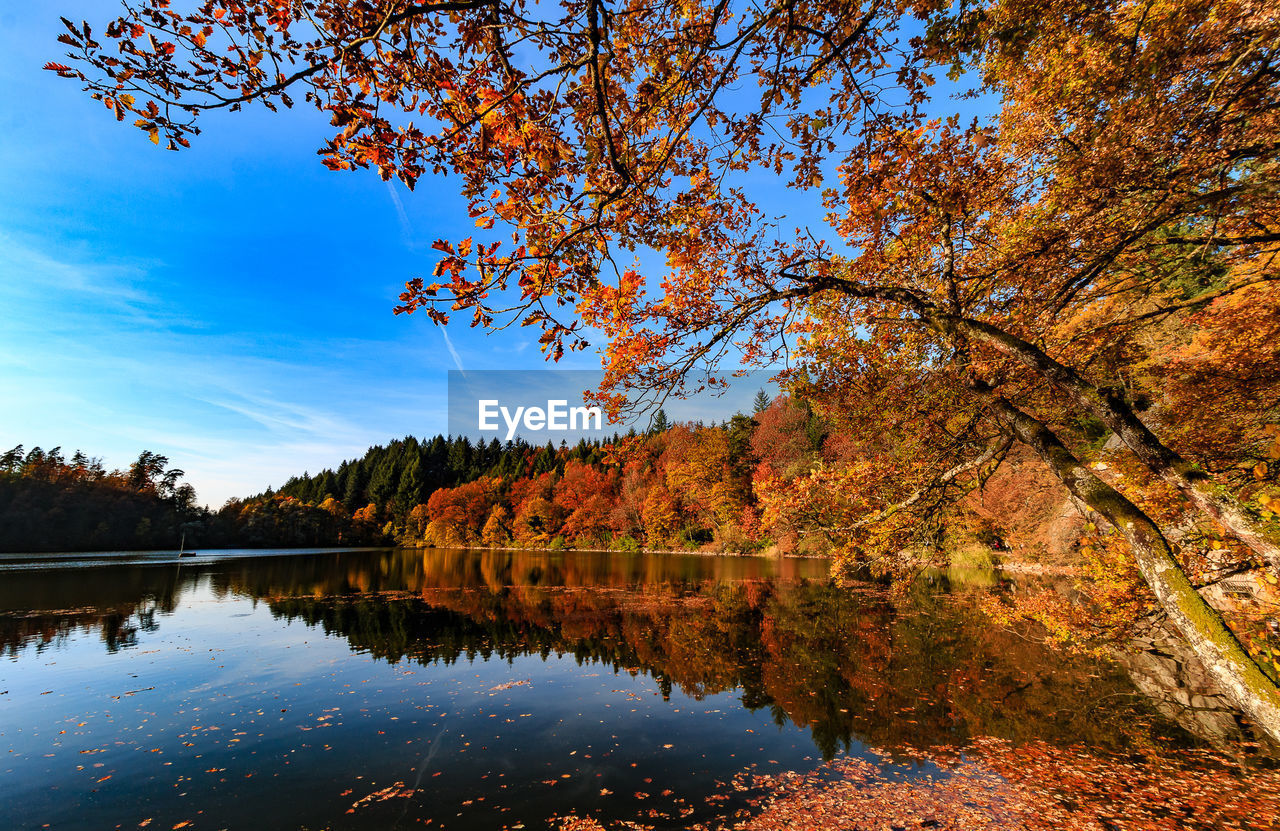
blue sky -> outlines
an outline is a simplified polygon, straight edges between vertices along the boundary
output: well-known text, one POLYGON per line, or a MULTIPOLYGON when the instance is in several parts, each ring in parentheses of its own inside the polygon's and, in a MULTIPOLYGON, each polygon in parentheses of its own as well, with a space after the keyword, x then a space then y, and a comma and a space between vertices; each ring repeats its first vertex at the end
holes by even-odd
MULTIPOLYGON (((424 317, 394 317, 391 310, 406 278, 428 273, 435 259, 430 242, 475 231, 450 183, 422 182, 415 194, 366 172, 340 174, 325 170, 314 153, 328 130, 322 115, 301 108, 279 115, 258 111, 208 119, 191 150, 173 154, 156 148, 140 132, 117 123, 76 85, 39 68, 61 56, 59 14, 101 25, 115 5, 102 0, 5 4, 0 13, 0 84, 6 104, 0 117, 0 444, 84 449, 111 467, 127 465, 143 448, 167 454, 210 505, 276 485, 292 474, 336 464, 390 438, 445 431, 445 373, 456 366, 443 333, 424 317)), ((543 367, 528 328, 490 337, 456 324, 447 333, 467 369, 543 367)), ((593 369, 596 358, 578 354, 569 365, 593 369)))
MULTIPOLYGON (((421 316, 394 316, 391 311, 407 277, 428 274, 437 257, 432 240, 468 236, 476 231, 450 181, 421 181, 415 193, 366 171, 335 173, 323 168, 314 152, 331 130, 323 116, 303 107, 276 115, 260 110, 206 117, 191 150, 175 153, 155 148, 141 132, 116 122, 75 83, 39 69, 48 60, 64 60, 59 15, 101 26, 116 6, 103 0, 58 0, 6 6, 0 13, 0 84, 7 105, 0 112, 0 381, 0 450, 18 445, 82 449, 112 467, 125 467, 143 448, 164 454, 187 474, 202 502, 212 505, 279 485, 290 475, 336 465, 392 438, 447 432, 447 370, 545 368, 531 329, 516 328, 490 336, 457 324, 443 331, 421 316)), ((598 357, 582 352, 563 359, 559 368, 598 369, 598 357)))
MULTIPOLYGON (((476 232, 453 182, 423 180, 413 193, 368 171, 335 174, 322 166, 314 152, 331 130, 322 115, 304 107, 274 115, 263 110, 208 116, 192 149, 175 154, 153 146, 139 130, 117 123, 75 83, 39 69, 48 60, 64 60, 59 15, 101 26, 117 7, 111 0, 40 0, 0 6, 0 224, 0 451, 18 444, 82 449, 113 467, 125 467, 144 448, 167 455, 210 506, 361 455, 369 445, 410 434, 426 437, 447 430, 447 370, 545 368, 531 330, 518 327, 490 336, 457 323, 442 331, 423 316, 394 316, 391 311, 407 277, 428 275, 437 257, 430 242, 476 232)), ((794 220, 820 220, 821 207, 810 193, 798 198, 755 173, 753 184, 767 193, 770 210, 794 220)), ((598 369, 596 354, 567 355, 561 369, 598 369)))

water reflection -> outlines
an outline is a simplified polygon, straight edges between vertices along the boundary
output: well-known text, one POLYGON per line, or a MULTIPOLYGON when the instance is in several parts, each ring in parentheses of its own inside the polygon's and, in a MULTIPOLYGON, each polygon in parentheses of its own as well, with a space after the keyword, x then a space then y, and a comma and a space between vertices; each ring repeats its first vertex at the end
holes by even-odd
POLYGON ((447 665, 464 658, 512 661, 526 655, 560 655, 655 679, 664 697, 676 690, 695 699, 732 690, 747 709, 768 709, 776 723, 805 727, 818 751, 827 757, 861 742, 904 754, 981 736, 1087 744, 1100 749, 1124 749, 1158 734, 1185 743, 1190 737, 1163 722, 1117 665, 1049 651, 1022 633, 993 628, 944 591, 945 580, 894 599, 875 586, 852 592, 828 585, 825 561, 608 554, 431 550, 350 553, 213 561, 190 565, 8 573, 0 584, 0 645, 14 661, 55 647, 76 633, 96 632, 109 652, 143 643, 190 592, 265 601, 276 620, 303 622, 346 640, 352 650, 381 661, 447 665))

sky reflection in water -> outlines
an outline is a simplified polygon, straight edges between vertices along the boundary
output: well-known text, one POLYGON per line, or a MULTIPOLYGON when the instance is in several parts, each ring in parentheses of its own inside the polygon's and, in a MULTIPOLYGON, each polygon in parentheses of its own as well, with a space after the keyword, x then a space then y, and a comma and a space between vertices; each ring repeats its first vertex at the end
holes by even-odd
POLYGON ((738 807, 742 796, 716 786, 751 764, 761 771, 808 768, 835 753, 863 754, 868 744, 891 751, 904 777, 934 769, 912 763, 912 752, 982 734, 1123 747, 1149 712, 1138 702, 1099 714, 1088 703, 1132 690, 1116 670, 1046 652, 1028 640, 973 624, 935 584, 894 605, 877 588, 847 593, 827 586, 825 561, 520 552, 366 551, 264 557, 209 553, 180 563, 8 571, 0 576, 0 784, 0 827, 133 828, 149 818, 151 828, 366 828, 537 828, 551 815, 575 812, 675 827, 738 807))

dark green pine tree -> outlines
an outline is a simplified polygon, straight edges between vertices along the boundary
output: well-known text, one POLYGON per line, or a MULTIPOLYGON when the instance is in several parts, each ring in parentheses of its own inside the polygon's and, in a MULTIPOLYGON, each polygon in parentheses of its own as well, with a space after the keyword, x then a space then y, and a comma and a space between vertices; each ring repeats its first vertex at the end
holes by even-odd
POLYGON ((659 408, 652 418, 649 430, 650 435, 656 435, 664 433, 671 427, 666 414, 664 408, 659 408))
POLYGON ((348 469, 346 487, 344 488, 342 500, 348 511, 352 512, 367 505, 369 501, 366 490, 369 475, 364 459, 353 461, 348 469))
POLYGON ((451 487, 470 480, 469 476, 473 466, 473 447, 468 437, 464 435, 451 440, 449 446, 447 464, 446 484, 451 487))
POLYGON ((502 445, 496 437, 492 437, 488 444, 484 446, 483 458, 479 466, 487 475, 494 475, 492 471, 500 462, 503 456, 503 449, 502 445))
POLYGON ((391 504, 397 489, 400 471, 393 448, 377 448, 376 460, 369 480, 368 489, 369 501, 375 504, 381 509, 391 504))
POLYGON ((0 458, 0 472, 9 473, 17 473, 20 469, 25 458, 24 446, 21 443, 3 454, 0 458))
POLYGON ((557 461, 555 449, 551 442, 548 442, 537 454, 534 459, 532 473, 536 476, 557 469, 557 461))
POLYGON ((317 479, 316 486, 312 492, 312 497, 311 501, 315 504, 319 504, 324 501, 327 497, 333 495, 335 496, 338 489, 336 477, 332 470, 326 469, 317 479))
POLYGON ((449 449, 448 443, 443 436, 437 435, 423 448, 422 454, 424 465, 423 474, 428 488, 431 492, 446 485, 447 478, 447 460, 449 449))
POLYGON ((419 456, 415 449, 408 457, 408 461, 400 475, 394 502, 394 510, 397 516, 401 521, 418 504, 426 502, 428 496, 424 493, 426 485, 419 456))

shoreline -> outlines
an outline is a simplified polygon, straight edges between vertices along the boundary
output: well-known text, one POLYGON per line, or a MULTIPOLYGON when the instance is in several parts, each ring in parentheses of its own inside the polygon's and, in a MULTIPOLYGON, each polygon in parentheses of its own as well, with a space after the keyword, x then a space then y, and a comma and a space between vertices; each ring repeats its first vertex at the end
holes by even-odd
MULTIPOLYGON (((498 547, 480 546, 458 546, 444 547, 415 543, 400 543, 397 548, 420 550, 440 550, 523 552, 682 555, 703 557, 768 558, 814 560, 832 559, 829 555, 789 554, 758 552, 685 550, 673 549, 634 549, 525 547, 511 546, 498 547)), ((1045 576, 1080 576, 1079 568, 1069 565, 1049 564, 1018 560, 1002 561, 997 553, 993 551, 994 561, 990 571, 1045 576)))
POLYGON ((825 556, 793 554, 772 554, 762 553, 701 551, 697 550, 651 549, 644 548, 630 549, 585 548, 518 547, 512 546, 499 547, 481 546, 438 546, 414 543, 402 543, 395 546, 399 548, 421 550, 438 550, 526 552, 634 554, 686 555, 708 557, 772 557, 796 559, 830 559, 825 556))

